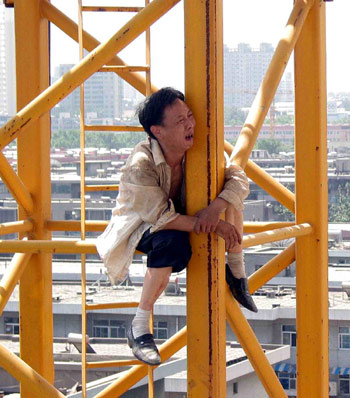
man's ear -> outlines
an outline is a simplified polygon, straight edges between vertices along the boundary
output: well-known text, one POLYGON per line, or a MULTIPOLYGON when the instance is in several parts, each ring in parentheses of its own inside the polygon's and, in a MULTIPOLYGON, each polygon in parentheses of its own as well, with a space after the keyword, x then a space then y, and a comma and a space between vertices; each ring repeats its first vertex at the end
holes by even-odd
POLYGON ((154 136, 158 139, 161 137, 161 130, 159 126, 157 125, 152 125, 150 128, 151 131, 154 136))

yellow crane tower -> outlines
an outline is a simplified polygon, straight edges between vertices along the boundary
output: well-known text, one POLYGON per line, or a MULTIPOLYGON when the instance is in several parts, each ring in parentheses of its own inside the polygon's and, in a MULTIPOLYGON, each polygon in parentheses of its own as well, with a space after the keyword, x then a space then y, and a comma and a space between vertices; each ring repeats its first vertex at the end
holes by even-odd
MULTIPOLYGON (((196 115, 198 135, 194 147, 187 156, 187 186, 196 181, 196 189, 187 191, 188 214, 193 214, 216 197, 223 183, 223 153, 225 148, 233 161, 245 169, 249 177, 295 214, 295 224, 251 223, 245 225, 244 248, 295 236, 296 242, 249 277, 249 290, 253 292, 297 259, 297 394, 299 398, 328 398, 327 188, 325 38, 325 3, 321 0, 296 0, 274 55, 234 148, 224 142, 223 125, 223 64, 222 0, 184 0, 185 34, 185 83, 187 100, 196 115), (295 138, 296 196, 248 159, 271 103, 288 60, 293 50, 295 54, 295 138)), ((18 158, 18 173, 13 170, 4 156, 0 153, 0 175, 18 203, 18 222, 0 225, 0 233, 18 232, 19 240, 0 240, 0 252, 15 253, 11 265, 1 281, 0 308, 2 312, 16 284, 20 281, 20 358, 0 345, 0 366, 21 382, 21 397, 64 397, 54 386, 51 253, 96 253, 95 243, 84 239, 84 230, 100 228, 101 223, 69 223, 51 220, 50 165, 50 129, 49 110, 97 71, 107 65, 139 91, 146 94, 146 79, 127 65, 117 54, 172 8, 180 0, 154 0, 140 10, 106 42, 101 43, 80 28, 81 43, 89 53, 58 81, 49 85, 49 23, 53 23, 78 42, 79 26, 46 0, 5 0, 5 4, 14 6, 16 43, 17 114, 0 128, 0 150, 17 138, 18 158), (64 228, 78 228, 82 230, 82 239, 71 241, 51 240, 51 232, 64 228)), ((262 383, 269 397, 280 398, 286 395, 252 330, 236 302, 230 295, 224 279, 224 245, 214 234, 191 237, 194 254, 187 276, 187 326, 159 347, 163 361, 187 344, 188 362, 188 397, 201 398, 209 397, 222 398, 226 396, 225 362, 225 321, 228 321, 262 383)), ((95 397, 119 397, 148 373, 147 365, 137 364, 95 397)))

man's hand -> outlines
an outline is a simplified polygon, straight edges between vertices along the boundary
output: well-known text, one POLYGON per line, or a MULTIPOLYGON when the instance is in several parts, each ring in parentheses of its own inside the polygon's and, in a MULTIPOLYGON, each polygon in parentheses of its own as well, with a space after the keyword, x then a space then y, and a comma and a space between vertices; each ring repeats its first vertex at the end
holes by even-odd
POLYGON ((196 217, 199 217, 195 226, 195 231, 197 234, 201 232, 204 233, 208 233, 215 232, 219 222, 221 213, 225 210, 228 204, 226 201, 220 198, 217 198, 206 208, 196 213, 196 217))
POLYGON ((218 224, 215 232, 225 240, 225 244, 226 250, 230 250, 234 248, 237 244, 241 244, 242 242, 242 238, 240 234, 238 232, 234 225, 231 224, 222 220, 220 220, 218 224))

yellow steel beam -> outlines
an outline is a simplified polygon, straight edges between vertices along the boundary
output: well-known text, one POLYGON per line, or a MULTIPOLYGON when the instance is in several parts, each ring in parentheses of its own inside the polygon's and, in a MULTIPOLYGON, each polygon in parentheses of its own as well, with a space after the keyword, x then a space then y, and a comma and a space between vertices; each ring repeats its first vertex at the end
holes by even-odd
POLYGON ((19 221, 4 223, 0 224, 0 235, 28 232, 33 230, 33 223, 31 220, 27 219, 28 220, 23 220, 19 221))
MULTIPOLYGON (((283 185, 277 181, 269 174, 252 161, 248 159, 245 169, 247 176, 263 189, 287 208, 293 213, 295 212, 295 195, 283 185)), ((225 151, 230 157, 235 147, 226 141, 225 140, 225 151)))
POLYGON ((154 0, 146 7, 136 15, 106 42, 100 45, 69 71, 24 107, 9 121, 4 126, 0 128, 0 150, 13 140, 23 128, 28 127, 42 115, 48 111, 69 94, 95 72, 109 61, 113 55, 123 49, 157 20, 176 4, 180 0, 154 0))
MULTIPOLYGON (((51 256, 46 254, 32 255, 21 277, 19 293, 20 311, 20 357, 34 370, 40 374, 49 382, 54 383, 52 294, 52 277, 51 256)), ((49 36, 48 21, 42 18, 40 12, 40 1, 16 0, 15 11, 16 69, 17 110, 19 110, 42 92, 49 84, 49 36)), ((17 138, 17 165, 18 175, 33 197, 34 207, 31 216, 34 226, 33 232, 29 235, 31 239, 51 239, 51 234, 44 229, 44 220, 50 217, 51 213, 50 149, 50 123, 49 114, 43 111, 40 120, 33 121, 27 131, 25 136, 17 138)), ((32 386, 24 381, 21 384, 21 397, 26 398, 34 396, 32 386)), ((21 206, 19 212, 19 220, 27 219, 27 214, 21 206)))
POLYGON ((238 303, 233 298, 233 297, 227 285, 226 288, 226 310, 227 320, 255 370, 269 397, 272 398, 287 398, 287 395, 277 377, 273 369, 263 351, 255 335, 248 322, 241 311, 238 303))
POLYGON ((22 275, 31 257, 32 253, 28 253, 24 254, 22 253, 20 254, 15 254, 12 259, 10 265, 6 270, 1 280, 0 285, 0 317, 15 287, 22 275))
POLYGON ((109 361, 89 362, 86 363, 86 367, 87 369, 106 368, 117 367, 126 366, 130 366, 139 365, 143 363, 139 360, 136 359, 132 360, 125 360, 109 361))
POLYGON ((144 132, 144 131, 143 127, 137 126, 114 125, 85 125, 85 130, 88 131, 111 131, 122 132, 126 131, 131 132, 135 131, 136 132, 144 132))
POLYGON ((30 215, 33 211, 34 206, 32 197, 30 193, 26 187, 8 162, 5 156, 0 151, 0 176, 2 180, 9 190, 18 204, 23 207, 26 213, 30 215))
POLYGON ((115 302, 111 303, 92 304, 88 304, 86 305, 86 309, 90 311, 92 310, 107 309, 126 308, 138 307, 139 303, 140 302, 115 302))
POLYGON ((143 71, 141 72, 146 72, 150 70, 150 67, 148 66, 134 66, 128 65, 126 66, 105 66, 98 70, 98 72, 115 72, 123 70, 121 71, 134 72, 138 72, 143 71))
MULTIPOLYGON (((92 254, 97 253, 95 244, 90 241, 75 240, 71 241, 57 240, 30 240, 26 241, 14 240, 0 240, 0 252, 19 253, 34 253, 38 254, 43 253, 63 253, 92 254)), ((53 298, 50 296, 51 300, 53 298)))
POLYGON ((261 85, 256 96, 238 139, 231 157, 234 162, 245 168, 250 154, 253 148, 258 135, 276 92, 278 86, 292 51, 298 38, 305 20, 314 0, 296 0, 291 14, 286 26, 282 37, 276 49, 261 85))
MULTIPOLYGON (((95 398, 114 398, 121 395, 130 389, 136 382, 140 380, 147 375, 148 371, 148 366, 145 364, 134 366, 126 372, 108 387, 96 395, 95 398)), ((178 351, 186 345, 187 335, 187 328, 185 327, 178 332, 160 346, 159 350, 162 361, 163 362, 168 359, 178 351)))
MULTIPOLYGON (((30 389, 30 397, 61 398, 66 397, 61 393, 43 377, 22 360, 13 353, 9 352, 6 348, 0 345, 0 366, 4 369, 22 384, 27 385, 30 389)), ((36 346, 38 342, 32 343, 33 346, 36 346)), ((16 0, 16 7, 18 1, 16 0)))
POLYGON ((272 242, 291 238, 296 237, 312 235, 313 229, 309 224, 305 223, 303 224, 295 225, 290 227, 286 227, 270 231, 262 232, 248 235, 244 236, 242 244, 243 248, 245 248, 272 242))
POLYGON ((86 185, 85 190, 87 191, 85 192, 98 191, 119 191, 119 185, 86 185))
MULTIPOLYGON (((78 43, 78 25, 59 10, 47 1, 41 1, 41 10, 44 16, 74 40, 78 43)), ((116 73, 141 93, 145 95, 146 93, 146 80, 140 73, 131 73, 126 70, 115 70, 116 73)), ((91 35, 84 31, 83 34, 83 38, 84 48, 90 52, 100 45, 101 43, 91 35)), ((127 67, 127 66, 122 59, 115 55, 105 64, 112 66, 118 66, 127 67)), ((152 85, 152 91, 157 91, 156 87, 152 85)))
MULTIPOLYGON (((45 227, 50 231, 81 231, 81 225, 80 221, 66 220, 46 220, 45 227)), ((86 220, 86 231, 96 231, 94 232, 104 231, 108 224, 108 221, 98 221, 86 220)))
POLYGON ((106 6, 82 6, 82 11, 95 12, 137 12, 141 11, 144 7, 126 7, 106 6))
MULTIPOLYGON (((26 241, 16 240, 0 240, 0 252, 25 253, 87 253, 85 254, 97 253, 94 240, 30 240, 26 241)), ((303 224, 290 226, 270 231, 261 232, 254 234, 243 236, 243 247, 245 248, 257 245, 290 238, 304 236, 311 234, 313 230, 309 224, 305 223, 303 224)), ((205 234, 200 235, 205 236, 205 234)))
MULTIPOLYGON (((186 156, 186 185, 196 189, 188 189, 186 193, 187 212, 192 215, 205 207, 216 198, 222 188, 224 180, 223 84, 222 79, 223 62, 222 57, 222 0, 203 1, 199 0, 186 0, 184 4, 185 10, 185 76, 186 100, 196 116, 196 131, 200 132, 196 137, 194 146, 186 156)), ((193 254, 187 276, 187 289, 190 293, 187 298, 187 325, 188 329, 187 362, 187 397, 226 397, 226 372, 225 349, 226 334, 224 286, 225 282, 224 269, 224 242, 214 234, 191 235, 193 254)))
POLYGON ((294 226, 296 224, 293 222, 244 222, 244 233, 254 233, 268 231, 281 228, 286 227, 294 226))
POLYGON ((296 186, 296 222, 307 222, 313 225, 314 231, 312 235, 297 239, 296 248, 297 272, 296 270, 297 286, 297 395, 301 398, 324 398, 329 396, 328 333, 328 234, 327 226, 328 222, 327 147, 327 123, 326 76, 325 3, 321 1, 315 1, 307 19, 295 49, 295 79, 296 91, 295 95, 296 107, 295 112, 296 186))
MULTIPOLYGON (((244 222, 244 233, 254 233, 272 230, 295 225, 295 222, 244 222)), ((45 227, 50 231, 80 231, 80 221, 68 220, 46 220, 45 227)), ((108 221, 90 220, 86 220, 86 230, 89 231, 96 231, 94 232, 104 231, 108 224, 108 221)), ((5 233, 20 232, 20 231, 15 230, 17 223, 13 225, 13 229, 7 229, 11 232, 7 232, 5 233)), ((30 230, 30 224, 22 230, 25 231, 30 230)), ((11 223, 6 223, 7 227, 5 228, 11 228, 11 223)), ((0 225, 0 236, 2 233, 2 225, 5 226, 5 224, 0 225)), ((96 191, 99 186, 96 186, 96 191)))
POLYGON ((248 278, 249 284, 249 290, 251 294, 258 289, 274 277, 279 273, 290 265, 295 259, 295 243, 292 243, 291 245, 269 261, 255 272, 248 278))

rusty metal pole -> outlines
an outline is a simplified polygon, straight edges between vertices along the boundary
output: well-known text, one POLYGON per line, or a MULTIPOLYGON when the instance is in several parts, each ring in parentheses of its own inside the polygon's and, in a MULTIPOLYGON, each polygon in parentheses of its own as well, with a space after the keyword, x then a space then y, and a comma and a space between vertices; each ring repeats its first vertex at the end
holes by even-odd
POLYGON ((316 0, 307 18, 295 49, 295 79, 296 89, 295 93, 296 107, 295 123, 296 177, 296 222, 301 223, 307 222, 312 225, 314 233, 308 236, 297 238, 296 244, 297 310, 297 395, 301 398, 324 398, 329 396, 328 340, 328 203, 327 168, 327 119, 326 83, 325 20, 325 2, 316 0))
MULTIPOLYGON (((187 157, 187 212, 192 215, 209 204, 218 194, 222 188, 224 176, 223 116, 222 15, 222 1, 210 0, 205 1, 195 0, 186 0, 185 5, 185 75, 186 99, 196 118, 195 143, 187 157)), ((223 242, 214 234, 191 235, 193 254, 188 270, 187 285, 188 367, 188 397, 226 397, 226 377, 225 344, 226 339, 225 322, 225 301, 224 248, 223 242)))
MULTIPOLYGON (((52 286, 51 254, 33 254, 20 280, 20 351, 22 359, 49 382, 54 383, 53 342, 52 286)), ((49 85, 49 39, 48 22, 40 16, 40 0, 16 0, 15 9, 16 59, 17 93, 17 110, 21 109, 49 85)), ((50 150, 50 125, 49 114, 47 113, 29 127, 26 134, 18 138, 17 146, 18 152, 18 175, 33 197, 34 208, 31 217, 34 224, 34 230, 30 235, 30 239, 51 239, 51 233, 44 227, 44 220, 51 217, 50 150)), ((21 397, 35 397, 32 387, 23 381, 21 385, 21 397)), ((19 206, 19 219, 26 219, 27 215, 24 208, 19 206)))

